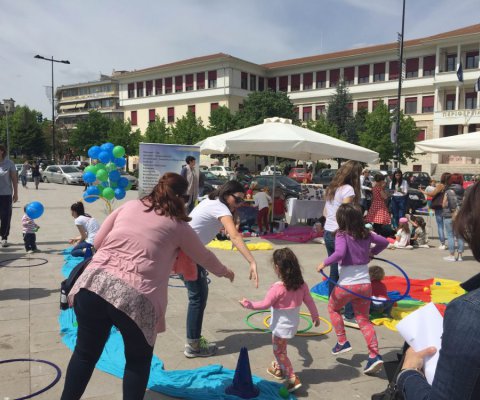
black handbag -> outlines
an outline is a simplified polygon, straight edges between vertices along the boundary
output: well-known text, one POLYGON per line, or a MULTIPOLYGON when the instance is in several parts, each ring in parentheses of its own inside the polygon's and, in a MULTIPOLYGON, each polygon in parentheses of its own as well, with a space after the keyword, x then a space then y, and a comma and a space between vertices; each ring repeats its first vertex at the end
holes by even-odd
POLYGON ((431 208, 435 210, 444 208, 443 207, 443 199, 445 194, 446 193, 442 190, 433 197, 431 203, 431 208))
POLYGON ((403 395, 397 387, 396 382, 398 376, 402 369, 405 357, 405 353, 409 346, 405 343, 403 348, 402 353, 397 353, 397 361, 384 362, 384 367, 386 372, 389 383, 385 391, 372 395, 371 400, 405 400, 403 395))
POLYGON ((88 265, 92 259, 92 257, 83 260, 73 268, 69 275, 67 279, 61 282, 60 295, 60 310, 66 310, 69 308, 68 299, 68 295, 73 287, 75 283, 80 276, 88 265))

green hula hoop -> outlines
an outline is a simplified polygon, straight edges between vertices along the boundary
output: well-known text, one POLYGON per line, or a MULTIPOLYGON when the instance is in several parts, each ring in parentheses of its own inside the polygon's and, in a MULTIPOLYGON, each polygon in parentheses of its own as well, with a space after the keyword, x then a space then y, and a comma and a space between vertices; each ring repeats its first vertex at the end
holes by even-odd
MULTIPOLYGON (((271 332, 271 330, 267 328, 266 329, 257 327, 250 323, 250 318, 255 315, 263 313, 268 313, 271 311, 269 310, 261 310, 259 311, 255 311, 247 315, 244 320, 247 325, 248 326, 253 329, 257 331, 266 332, 271 332)), ((300 317, 306 321, 307 321, 308 326, 302 330, 298 330, 297 333, 304 333, 310 330, 313 326, 311 319, 304 315, 300 315, 300 317)))

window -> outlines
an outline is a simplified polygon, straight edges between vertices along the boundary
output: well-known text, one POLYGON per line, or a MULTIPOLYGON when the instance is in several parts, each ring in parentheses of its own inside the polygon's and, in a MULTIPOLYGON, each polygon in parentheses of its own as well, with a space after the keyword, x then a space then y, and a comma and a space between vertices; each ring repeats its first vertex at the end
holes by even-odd
POLYGON ((252 91, 256 91, 257 89, 257 79, 256 75, 250 74, 250 90, 252 91))
POLYGON ((354 114, 353 113, 353 102, 349 102, 351 103, 347 103, 347 108, 349 111, 350 115, 354 114))
POLYGON ((316 119, 319 119, 321 115, 325 113, 325 105, 317 105, 316 108, 316 119))
POLYGON ((457 58, 456 54, 447 54, 446 59, 446 70, 447 72, 452 71, 456 71, 457 58))
POLYGON ((406 78, 411 78, 418 77, 419 59, 417 58, 406 59, 406 78))
POLYGON ((188 108, 188 112, 192 113, 195 117, 196 113, 196 106, 194 105, 189 105, 188 108))
POLYGON ((299 91, 300 89, 300 74, 294 74, 296 75, 291 75, 291 91, 299 91))
MULTIPOLYGON (((418 132, 416 139, 416 141, 421 141, 425 140, 425 129, 420 129, 418 132)), ((421 172, 421 167, 420 170, 421 172)))
POLYGON ((241 72, 241 89, 248 90, 248 73, 245 72, 241 72))
POLYGON ((365 109, 368 110, 368 101, 364 101, 362 102, 358 102, 357 105, 357 110, 365 109))
POLYGON ((279 91, 287 92, 288 90, 288 76, 283 76, 279 77, 279 91))
POLYGON ((397 98, 393 98, 395 99, 389 99, 388 102, 388 109, 390 112, 395 111, 398 103, 397 98))
POLYGON ((325 88, 326 86, 326 71, 319 71, 317 72, 316 73, 316 87, 319 88, 325 88))
POLYGON ((172 93, 172 79, 170 76, 169 78, 165 78, 165 94, 172 93))
POLYGON ((470 93, 466 93, 465 96, 465 109, 476 109, 477 107, 477 94, 476 92, 472 92, 470 93))
POLYGON ((215 70, 213 71, 208 71, 208 88, 216 88, 217 86, 217 71, 215 70))
POLYGON ((211 103, 210 106, 210 112, 211 112, 219 108, 219 103, 211 103))
POLYGON ((345 85, 353 85, 354 83, 355 67, 345 67, 344 70, 343 77, 345 85))
POLYGON ((367 65, 362 65, 358 67, 358 84, 367 83, 369 83, 369 71, 370 67, 367 63, 367 65))
POLYGON ((477 131, 477 125, 479 124, 471 124, 469 125, 468 126, 468 133, 472 133, 477 131))
POLYGON ((137 97, 143 97, 143 82, 138 82, 136 83, 137 93, 137 97))
POLYGON ((422 99, 422 113, 430 113, 434 111, 434 96, 423 96, 422 99))
POLYGON ((129 83, 128 86, 128 98, 134 98, 135 96, 135 84, 133 83, 129 83))
POLYGON ((479 64, 479 52, 477 51, 473 52, 467 52, 466 55, 466 69, 471 69, 478 68, 479 64))
POLYGON ((337 86, 340 76, 340 70, 338 69, 332 69, 334 70, 330 70, 330 87, 333 87, 337 86))
POLYGON ((303 121, 310 121, 312 118, 312 107, 310 106, 304 106, 303 109, 303 121))
POLYGON ((372 102, 372 110, 375 110, 377 107, 378 106, 382 103, 384 103, 380 100, 376 100, 372 102))
POLYGON ((456 95, 454 94, 447 94, 445 98, 445 110, 454 110, 455 108, 455 101, 456 95))
POLYGON ((155 94, 158 95, 162 95, 162 79, 159 79, 155 80, 155 94))
POLYGON ((275 92, 276 90, 276 84, 277 78, 269 78, 268 81, 268 88, 273 91, 275 92))
POLYGON ((180 75, 175 77, 175 92, 183 92, 183 76, 180 75))
POLYGON ((204 89, 205 89, 205 73, 203 72, 201 72, 196 74, 197 84, 197 90, 204 89))
POLYGON ((313 88, 313 73, 311 72, 309 73, 304 73, 303 76, 303 90, 309 90, 313 88))
POLYGON ((385 81, 385 63, 375 63, 374 66, 374 74, 373 78, 374 82, 385 81))
POLYGON ((433 56, 427 56, 423 58, 423 76, 433 76, 435 73, 435 67, 436 59, 435 55, 431 55, 433 56))
POLYGON ((153 81, 149 80, 151 81, 146 81, 146 96, 152 96, 153 92, 153 81))
POLYGON ((186 82, 186 86, 185 87, 186 91, 193 91, 194 87, 194 78, 193 74, 187 74, 185 77, 186 82))
POLYGON ((149 123, 154 122, 155 120, 155 109, 149 109, 149 123))
POLYGON ((136 126, 137 124, 137 111, 131 111, 131 116, 130 121, 131 119, 131 125, 136 126))
POLYGON ((389 80, 397 80, 399 77, 399 69, 398 65, 399 65, 398 61, 390 61, 389 64, 389 80))
POLYGON ((259 77, 258 82, 258 90, 260 91, 264 91, 265 89, 265 78, 263 77, 259 77))
POLYGON ((413 98, 406 98, 405 101, 405 114, 416 114, 417 112, 417 98, 415 97, 411 97, 413 98))
POLYGON ((169 107, 167 110, 167 122, 170 123, 174 123, 175 120, 174 107, 169 107))

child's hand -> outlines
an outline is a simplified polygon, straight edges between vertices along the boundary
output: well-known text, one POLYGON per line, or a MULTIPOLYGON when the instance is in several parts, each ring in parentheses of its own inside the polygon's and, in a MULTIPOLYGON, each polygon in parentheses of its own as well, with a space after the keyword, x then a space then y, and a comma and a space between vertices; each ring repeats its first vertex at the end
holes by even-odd
POLYGON ((69 239, 68 243, 71 244, 72 244, 76 243, 76 239, 69 239))
POLYGON ((313 322, 315 327, 318 327, 320 324, 320 319, 318 318, 315 320, 311 322, 313 322))
POLYGON ((325 266, 323 262, 319 264, 317 268, 317 272, 319 272, 325 268, 325 266))
POLYGON ((249 301, 245 298, 242 298, 244 299, 237 301, 239 302, 241 306, 245 308, 246 307, 246 303, 249 301))
POLYGON ((231 283, 232 282, 234 281, 234 279, 235 275, 233 271, 227 268, 227 273, 226 271, 225 277, 229 279, 231 283))

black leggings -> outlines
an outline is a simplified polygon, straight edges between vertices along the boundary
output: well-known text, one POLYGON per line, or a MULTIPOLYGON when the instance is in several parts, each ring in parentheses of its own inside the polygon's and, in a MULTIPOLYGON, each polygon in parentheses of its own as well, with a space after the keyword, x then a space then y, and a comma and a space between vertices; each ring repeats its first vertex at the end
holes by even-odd
POLYGON ((143 400, 149 376, 153 349, 147 342, 143 333, 132 319, 96 294, 83 289, 75 296, 74 307, 78 324, 78 335, 75 349, 67 369, 64 389, 60 400, 77 400, 81 398, 91 377, 95 366, 103 350, 113 325, 117 327, 122 335, 124 342, 126 363, 123 380, 123 400, 143 400))
POLYGON ((2 240, 5 240, 9 237, 11 219, 12 215, 12 195, 0 195, 0 235, 2 240))

